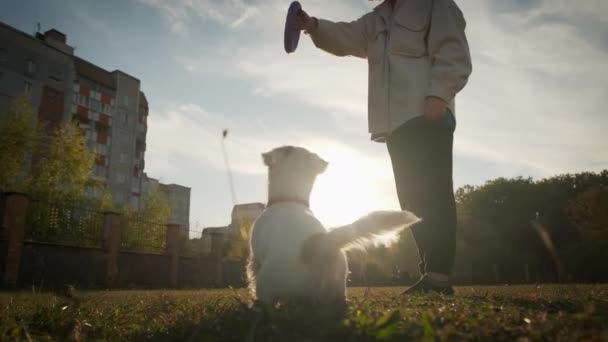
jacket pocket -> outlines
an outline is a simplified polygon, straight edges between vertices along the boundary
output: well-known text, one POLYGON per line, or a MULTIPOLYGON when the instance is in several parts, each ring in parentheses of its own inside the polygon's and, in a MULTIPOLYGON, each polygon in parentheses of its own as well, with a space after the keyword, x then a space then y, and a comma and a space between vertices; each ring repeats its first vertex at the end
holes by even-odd
POLYGON ((427 30, 430 23, 430 18, 433 0, 409 0, 402 4, 395 16, 394 23, 391 34, 391 51, 393 54, 417 57, 422 56, 426 54, 426 44, 425 39, 427 30))

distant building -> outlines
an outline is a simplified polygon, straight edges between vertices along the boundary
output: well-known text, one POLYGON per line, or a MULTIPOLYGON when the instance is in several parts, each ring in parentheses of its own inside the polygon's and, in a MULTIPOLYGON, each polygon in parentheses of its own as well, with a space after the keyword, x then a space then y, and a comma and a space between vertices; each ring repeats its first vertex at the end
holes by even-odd
POLYGON ((244 226, 250 226, 253 222, 265 209, 265 205, 261 203, 248 203, 244 204, 239 204, 234 206, 232 211, 231 218, 231 222, 228 228, 228 234, 241 234, 241 228, 244 226))
POLYGON ((201 235, 201 239, 193 239, 192 250, 197 254, 207 255, 219 253, 220 254, 223 252, 215 249, 219 248, 223 248, 223 243, 225 239, 227 233, 228 227, 209 227, 204 229, 201 235), (218 236, 222 242, 221 246, 213 246, 214 237, 218 236))
POLYGON ((175 184, 165 184, 161 183, 156 179, 148 177, 144 172, 142 179, 142 205, 146 197, 156 188, 163 192, 170 200, 172 204, 171 214, 168 223, 180 225, 183 229, 189 229, 190 215, 190 200, 191 190, 190 188, 175 184))
POLYGON ((221 235, 224 243, 228 237, 238 234, 242 234, 241 228, 249 227, 255 220, 265 209, 265 205, 261 203, 248 203, 246 204, 241 204, 233 206, 230 225, 223 227, 213 227, 205 228, 202 233, 200 244, 200 248, 202 254, 208 254, 212 253, 212 245, 213 237, 216 236, 221 235))

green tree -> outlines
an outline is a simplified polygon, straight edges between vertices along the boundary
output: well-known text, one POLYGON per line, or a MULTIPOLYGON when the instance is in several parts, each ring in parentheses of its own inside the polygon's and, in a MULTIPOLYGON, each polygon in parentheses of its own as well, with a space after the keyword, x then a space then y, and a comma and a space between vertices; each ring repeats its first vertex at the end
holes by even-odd
POLYGON ((145 251, 163 253, 165 248, 166 238, 166 231, 172 208, 172 202, 165 192, 158 186, 153 186, 143 200, 143 206, 141 210, 137 210, 127 205, 120 210, 126 219, 126 225, 122 235, 123 246, 131 250, 145 251))
POLYGON ((604 266, 595 260, 600 260, 604 250, 608 250, 603 234, 608 206, 605 193, 596 189, 605 189, 608 185, 608 170, 597 173, 564 174, 536 181, 528 178, 498 179, 489 181, 481 186, 466 186, 457 190, 455 194, 458 214, 459 239, 463 240, 468 251, 473 257, 473 261, 482 274, 490 274, 491 266, 497 264, 515 270, 512 275, 504 274, 507 278, 516 279, 521 276, 522 264, 537 265, 545 274, 545 279, 550 279, 552 270, 560 269, 554 263, 554 250, 562 261, 567 261, 567 271, 577 276, 578 280, 591 279, 606 279, 606 275, 591 265, 604 266), (542 225, 544 231, 548 233, 552 241, 551 247, 539 235, 530 222, 534 220, 542 225), (578 270, 586 269, 584 276, 578 270))
POLYGON ((0 191, 26 191, 28 179, 28 174, 27 170, 32 151, 39 137, 39 132, 34 110, 28 94, 14 98, 10 103, 8 109, 0 118, 0 191))
POLYGON ((226 259, 232 261, 245 261, 248 256, 248 245, 250 237, 253 220, 245 218, 245 219, 236 220, 232 225, 236 225, 232 231, 226 238, 226 241, 224 249, 224 254, 226 259))
POLYGON ((579 195, 570 201, 566 211, 571 221, 577 228, 580 235, 578 239, 574 242, 569 243, 565 250, 565 262, 570 272, 574 274, 578 280, 599 282, 608 280, 608 269, 605 265, 605 262, 608 258, 608 187, 605 188, 589 190, 579 195))
POLYGON ((87 187, 93 185, 91 181, 92 169, 95 158, 95 153, 86 147, 85 138, 76 123, 66 122, 54 130, 46 140, 49 145, 41 145, 39 151, 41 159, 36 166, 31 188, 34 195, 43 196, 51 201, 72 201, 84 198, 87 187))
POLYGON ((161 223, 165 225, 168 223, 171 213, 172 207, 172 203, 169 197, 166 193, 162 191, 159 186, 154 186, 151 190, 149 194, 144 198, 143 205, 141 212, 146 218, 152 221, 161 223))

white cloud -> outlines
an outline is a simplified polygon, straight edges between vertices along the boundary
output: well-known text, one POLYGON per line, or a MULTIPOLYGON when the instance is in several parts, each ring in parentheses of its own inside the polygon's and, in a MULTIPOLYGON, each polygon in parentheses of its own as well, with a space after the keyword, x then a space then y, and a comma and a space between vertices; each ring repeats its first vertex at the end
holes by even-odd
MULTIPOLYGON (((166 109, 162 115, 155 113, 150 114, 148 139, 150 147, 149 151, 154 151, 155 157, 150 159, 160 161, 171 160, 173 156, 178 156, 189 164, 198 163, 218 169, 225 169, 225 164, 222 152, 222 131, 228 128, 229 134, 225 142, 232 168, 235 172, 259 174, 264 172, 260 154, 274 147, 278 142, 271 136, 249 135, 245 134, 259 124, 255 122, 241 122, 232 120, 226 115, 211 113, 196 104, 184 104, 182 105, 173 105, 166 109)), ((165 164, 157 166, 157 169, 180 167, 179 165, 165 164)))
MULTIPOLYGON (((474 71, 470 83, 458 101, 459 127, 456 148, 459 152, 490 161, 523 165, 535 175, 549 176, 555 173, 598 169, 608 161, 607 142, 603 137, 602 127, 608 126, 608 118, 601 113, 605 83, 608 78, 608 54, 578 36, 571 27, 562 23, 540 24, 522 29, 513 29, 524 25, 522 16, 510 15, 502 20, 503 26, 496 26, 496 18, 488 15, 487 8, 479 2, 465 2, 464 14, 468 13, 468 34, 474 57, 474 71)), ((547 11, 551 4, 543 4, 535 13, 547 11)))

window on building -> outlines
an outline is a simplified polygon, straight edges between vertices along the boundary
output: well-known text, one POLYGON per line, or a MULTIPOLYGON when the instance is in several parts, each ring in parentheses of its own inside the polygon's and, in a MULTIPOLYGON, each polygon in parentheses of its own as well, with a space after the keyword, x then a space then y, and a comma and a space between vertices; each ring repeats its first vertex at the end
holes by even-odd
POLYGON ((120 203, 124 203, 125 199, 125 197, 123 193, 114 193, 113 196, 116 202, 120 203))
POLYGON ((95 111, 99 112, 101 109, 101 105, 100 101, 96 100, 92 98, 90 99, 89 100, 89 108, 95 111))
POLYGON ((129 99, 128 95, 125 95, 123 99, 123 104, 126 106, 130 105, 129 104, 129 99))
POLYGON ((3 63, 8 61, 8 52, 6 48, 0 48, 0 63, 3 63))
POLYGON ((110 115, 112 114, 111 110, 112 112, 111 105, 109 104, 103 104, 102 107, 102 112, 106 114, 110 115))
POLYGON ((30 74, 34 74, 36 71, 36 63, 34 61, 30 60, 28 60, 27 63, 27 72, 30 74))
POLYGON ((79 102, 79 98, 80 94, 76 93, 74 93, 72 99, 72 101, 74 104, 78 104, 79 102))
POLYGON ((79 105, 87 107, 88 105, 88 97, 83 96, 82 94, 78 94, 79 98, 79 105))
POLYGON ((94 171, 95 175, 101 177, 105 177, 106 175, 106 167, 104 166, 99 165, 95 165, 94 171))
POLYGON ((104 155, 104 156, 108 154, 107 147, 106 145, 102 144, 97 144, 97 148, 96 149, 99 154, 104 155))
POLYGON ((32 90, 32 83, 28 81, 24 81, 24 91, 28 93, 30 93, 32 90))

